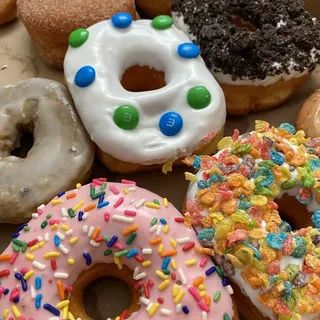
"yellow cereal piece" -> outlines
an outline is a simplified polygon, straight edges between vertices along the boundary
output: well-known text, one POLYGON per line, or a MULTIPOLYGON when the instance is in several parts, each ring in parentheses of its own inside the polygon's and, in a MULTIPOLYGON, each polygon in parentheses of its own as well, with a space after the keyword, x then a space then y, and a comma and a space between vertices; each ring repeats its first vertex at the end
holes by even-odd
POLYGON ((145 267, 147 267, 151 265, 153 263, 149 260, 145 260, 147 261, 142 262, 142 265, 145 267))
POLYGON ((235 267, 239 268, 243 268, 244 266, 244 264, 235 256, 231 254, 226 254, 226 256, 235 267))
POLYGON ((156 270, 156 275, 160 278, 164 280, 165 280, 169 279, 169 275, 165 275, 162 271, 158 270, 156 270))
POLYGON ((59 257, 61 255, 60 252, 49 252, 45 254, 44 253, 44 258, 46 259, 50 258, 59 257))
POLYGON ((219 141, 218 146, 217 145, 218 149, 219 150, 220 150, 230 147, 233 143, 232 137, 228 136, 230 137, 225 137, 219 141))
POLYGON ((168 207, 168 199, 167 198, 163 198, 163 203, 166 208, 168 207))
POLYGON ((69 226, 68 226, 64 224, 63 223, 60 227, 62 230, 66 232, 67 231, 70 229, 69 226))
POLYGON ((85 202, 83 199, 82 201, 81 201, 72 208, 73 211, 75 212, 83 206, 85 202))
POLYGON ((275 197, 279 195, 281 191, 280 186, 275 183, 272 183, 269 188, 270 188, 271 191, 275 197))
POLYGON ((173 248, 176 249, 177 247, 177 243, 174 239, 170 239, 170 243, 173 248))
POLYGON ((34 274, 34 270, 31 270, 27 272, 24 276, 24 280, 27 280, 31 278, 34 274))
POLYGON ((17 319, 20 319, 21 315, 21 314, 17 306, 16 305, 12 305, 12 311, 14 315, 17 319))
POLYGON ((160 209, 160 205, 159 205, 155 203, 147 202, 144 204, 145 206, 146 207, 154 209, 160 209))
POLYGON ((231 226, 228 224, 223 224, 219 226, 216 229, 215 236, 215 240, 220 240, 225 238, 229 231, 231 231, 231 226))
POLYGON ((174 303, 177 304, 179 304, 182 300, 185 294, 185 291, 181 289, 178 293, 174 299, 174 303))
POLYGON ((250 201, 253 205, 258 206, 265 206, 267 204, 268 200, 269 199, 265 196, 261 195, 252 195, 250 199, 250 201))
POLYGON ((185 263, 186 266, 192 266, 196 264, 197 262, 197 260, 195 259, 189 259, 191 260, 187 260, 185 263))
POLYGON ((254 190, 256 186, 255 185, 252 181, 248 180, 246 180, 245 182, 244 180, 243 187, 247 190, 252 191, 254 190))
POLYGON ((163 228, 163 231, 166 235, 169 231, 169 226, 167 223, 163 228))
POLYGON ((25 256, 27 260, 32 261, 35 259, 34 255, 30 254, 31 253, 26 253, 25 256))
POLYGON ((164 247, 163 244, 160 244, 158 247, 158 253, 160 254, 164 251, 164 247))
POLYGON ((163 165, 162 168, 162 173, 167 174, 168 172, 172 172, 173 162, 171 161, 169 161, 163 165))
POLYGON ((71 258, 67 260, 67 261, 69 265, 73 265, 75 262, 75 260, 71 258))
POLYGON ((78 240, 78 237, 77 236, 72 238, 69 240, 70 245, 71 244, 75 244, 78 240))
POLYGON ((235 256, 244 264, 246 265, 250 265, 253 263, 253 259, 254 255, 253 250, 247 247, 245 247, 243 246, 235 252, 235 256))
POLYGON ((209 208, 209 215, 211 219, 214 226, 216 227, 221 224, 221 223, 225 221, 225 219, 224 215, 220 212, 216 211, 212 212, 211 213, 209 208))
POLYGON ((174 299, 177 295, 179 291, 179 286, 176 284, 175 283, 172 289, 172 296, 174 299))
POLYGON ((158 289, 161 291, 165 289, 169 286, 170 282, 168 279, 163 281, 158 285, 158 289))
POLYGON ((190 181, 188 182, 192 182, 194 183, 198 181, 198 180, 197 176, 189 172, 185 172, 185 180, 190 181))
POLYGON ((148 315, 151 317, 153 317, 157 311, 160 305, 159 303, 154 303, 153 305, 148 312, 148 315))
POLYGON ((232 214, 231 216, 231 220, 235 222, 244 223, 242 224, 247 224, 249 223, 249 219, 247 219, 241 215, 239 214, 232 214))
POLYGON ((170 264, 173 270, 177 270, 177 266, 175 260, 173 259, 171 259, 170 264))
POLYGON ((60 302, 56 305, 57 310, 58 309, 61 309, 68 305, 69 305, 70 301, 68 300, 64 300, 60 302))

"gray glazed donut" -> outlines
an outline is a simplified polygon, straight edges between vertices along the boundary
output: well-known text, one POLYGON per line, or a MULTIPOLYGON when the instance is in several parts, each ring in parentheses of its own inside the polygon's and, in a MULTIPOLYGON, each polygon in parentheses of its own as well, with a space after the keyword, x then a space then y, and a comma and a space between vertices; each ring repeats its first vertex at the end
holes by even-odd
POLYGON ((61 191, 70 189, 78 182, 85 182, 89 177, 94 158, 94 146, 85 130, 79 117, 74 108, 72 100, 66 88, 57 82, 44 79, 31 79, 0 87, 0 222, 13 223, 18 223, 28 220, 39 204, 48 202, 61 191), (33 132, 34 143, 25 158, 20 158, 10 154, 19 145, 22 132, 33 132))

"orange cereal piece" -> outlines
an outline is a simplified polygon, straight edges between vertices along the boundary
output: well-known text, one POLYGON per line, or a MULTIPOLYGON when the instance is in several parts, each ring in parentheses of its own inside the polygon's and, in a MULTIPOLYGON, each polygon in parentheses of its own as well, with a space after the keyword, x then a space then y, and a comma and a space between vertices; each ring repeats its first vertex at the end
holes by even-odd
POLYGON ((216 198, 214 194, 210 192, 207 192, 207 193, 200 197, 200 201, 204 204, 210 206, 213 204, 214 204, 216 198))
POLYGON ((222 202, 221 207, 221 208, 225 214, 231 215, 232 214, 236 211, 237 207, 237 200, 233 198, 229 199, 231 200, 224 201, 222 202))
POLYGON ((244 176, 240 174, 231 174, 228 178, 228 184, 232 187, 239 187, 243 184, 244 180, 244 176))
POLYGON ((299 154, 295 154, 295 155, 290 161, 290 165, 292 165, 296 167, 301 166, 306 163, 306 158, 304 156, 299 154))
POLYGON ((313 286, 317 288, 318 292, 320 292, 320 278, 319 278, 313 282, 312 283, 313 286))

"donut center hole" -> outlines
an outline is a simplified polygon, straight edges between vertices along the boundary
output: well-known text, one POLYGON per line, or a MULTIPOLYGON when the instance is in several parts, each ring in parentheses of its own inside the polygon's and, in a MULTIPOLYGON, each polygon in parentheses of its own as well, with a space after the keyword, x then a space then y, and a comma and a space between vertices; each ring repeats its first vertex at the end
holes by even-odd
POLYGON ((149 67, 147 66, 140 66, 136 65, 126 69, 121 78, 121 83, 124 89, 131 92, 140 92, 156 90, 162 88, 166 86, 165 73, 149 67))
POLYGON ((239 28, 241 29, 245 29, 253 32, 256 31, 256 27, 255 26, 239 17, 235 17, 232 21, 232 25, 233 24, 239 28))
POLYGON ((122 311, 128 309, 132 303, 132 295, 131 291, 126 283, 120 279, 113 277, 108 276, 93 281, 84 289, 83 300, 86 313, 94 320, 105 320, 109 318, 113 319, 120 315, 122 311))
POLYGON ((34 140, 33 133, 34 129, 33 125, 28 125, 30 126, 21 126, 18 128, 19 136, 16 142, 15 147, 10 153, 13 156, 21 158, 26 158, 29 152, 32 148, 34 144, 34 140))

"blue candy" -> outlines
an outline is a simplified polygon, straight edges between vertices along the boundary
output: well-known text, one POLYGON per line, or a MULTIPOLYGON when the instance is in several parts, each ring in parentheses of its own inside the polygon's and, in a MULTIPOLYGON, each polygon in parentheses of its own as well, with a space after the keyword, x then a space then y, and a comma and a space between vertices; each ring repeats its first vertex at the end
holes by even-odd
POLYGON ((294 135, 296 132, 296 128, 292 125, 288 123, 284 123, 280 125, 279 129, 282 129, 288 132, 289 134, 294 135))
POLYGON ((96 75, 95 69, 93 67, 89 66, 84 66, 77 71, 75 78, 75 83, 77 86, 82 88, 87 87, 93 83, 95 79, 96 75))
POLYGON ((284 157, 278 152, 274 151, 275 150, 270 150, 269 152, 271 160, 276 164, 278 165, 282 165, 285 161, 284 157))
POLYGON ((320 159, 312 159, 309 161, 310 169, 313 171, 317 169, 320 169, 320 159))
POLYGON ((49 303, 45 303, 43 306, 43 308, 50 312, 51 313, 56 316, 59 316, 60 315, 60 311, 56 308, 50 304, 49 303))
POLYGON ((296 235, 292 237, 295 241, 296 247, 294 251, 290 254, 295 258, 301 258, 305 256, 306 252, 306 240, 303 238, 299 236, 296 235))
POLYGON ((266 236, 266 238, 268 245, 272 248, 280 250, 282 249, 284 242, 288 237, 289 236, 285 233, 281 231, 279 234, 275 233, 271 233, 266 236))
POLYGON ((43 296, 42 294, 38 294, 36 297, 35 302, 35 306, 38 310, 41 306, 41 301, 43 296))
POLYGON ((320 210, 317 210, 313 213, 312 218, 312 222, 316 228, 320 229, 320 210))
POLYGON ((164 114, 163 114, 159 122, 159 127, 162 133, 167 136, 174 136, 178 134, 181 130, 183 126, 183 120, 181 116, 178 113, 174 112, 168 112, 164 114))
POLYGON ((190 59, 198 57, 200 54, 200 48, 195 44, 191 42, 190 43, 186 43, 180 44, 178 48, 178 52, 179 56, 186 59, 190 59))
POLYGON ((132 16, 128 13, 124 12, 120 12, 112 16, 111 20, 113 24, 116 28, 123 29, 124 29, 130 26, 133 20, 132 16))

